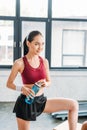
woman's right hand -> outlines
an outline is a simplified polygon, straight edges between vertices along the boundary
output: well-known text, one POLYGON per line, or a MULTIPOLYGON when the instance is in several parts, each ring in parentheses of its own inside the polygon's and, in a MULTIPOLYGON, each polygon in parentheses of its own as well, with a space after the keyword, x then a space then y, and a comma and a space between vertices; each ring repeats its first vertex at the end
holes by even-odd
POLYGON ((35 94, 33 90, 25 85, 24 85, 21 90, 23 94, 27 96, 32 95, 34 98, 35 96, 35 94))

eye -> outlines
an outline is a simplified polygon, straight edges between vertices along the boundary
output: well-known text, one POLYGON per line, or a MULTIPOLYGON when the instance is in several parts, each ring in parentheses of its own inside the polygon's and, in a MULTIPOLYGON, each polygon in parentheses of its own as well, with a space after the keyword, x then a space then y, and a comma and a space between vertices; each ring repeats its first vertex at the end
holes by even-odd
POLYGON ((35 45, 39 45, 38 41, 37 43, 36 41, 35 45))
POLYGON ((41 44, 44 45, 44 42, 41 44))

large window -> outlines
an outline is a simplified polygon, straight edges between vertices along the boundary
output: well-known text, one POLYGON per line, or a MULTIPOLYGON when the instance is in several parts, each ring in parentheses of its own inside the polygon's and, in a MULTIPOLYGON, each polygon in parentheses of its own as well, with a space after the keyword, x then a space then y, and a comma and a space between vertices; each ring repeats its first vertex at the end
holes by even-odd
POLYGON ((41 31, 44 37, 45 43, 44 51, 41 55, 49 60, 50 69, 61 69, 59 68, 66 69, 71 69, 73 68, 78 69, 78 68, 82 69, 87 67, 87 15, 86 0, 82 1, 83 0, 25 0, 0 0, 0 67, 11 67, 15 59, 19 58, 24 55, 23 48, 23 42, 24 38, 28 35, 30 31, 36 30, 41 31))

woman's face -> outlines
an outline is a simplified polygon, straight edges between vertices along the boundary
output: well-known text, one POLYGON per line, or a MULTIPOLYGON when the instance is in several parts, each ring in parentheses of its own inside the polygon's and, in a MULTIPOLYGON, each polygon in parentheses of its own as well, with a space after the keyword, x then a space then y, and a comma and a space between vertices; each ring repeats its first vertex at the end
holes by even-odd
POLYGON ((31 52, 36 55, 39 55, 42 50, 43 50, 44 44, 44 40, 42 36, 40 35, 36 35, 38 36, 35 36, 32 42, 28 42, 29 52, 31 52))

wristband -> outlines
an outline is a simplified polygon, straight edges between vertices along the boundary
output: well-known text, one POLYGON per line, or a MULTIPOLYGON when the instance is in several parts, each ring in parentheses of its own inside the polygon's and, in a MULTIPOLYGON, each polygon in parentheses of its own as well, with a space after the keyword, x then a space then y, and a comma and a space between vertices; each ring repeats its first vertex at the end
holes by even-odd
POLYGON ((21 91, 22 86, 18 86, 17 84, 16 89, 17 91, 21 91))

